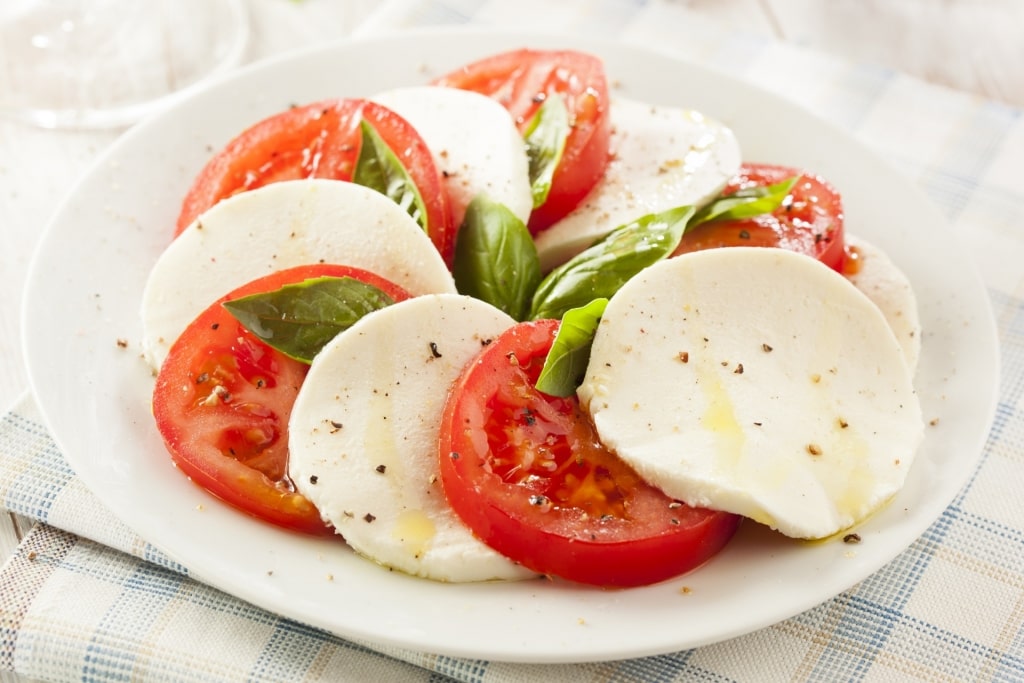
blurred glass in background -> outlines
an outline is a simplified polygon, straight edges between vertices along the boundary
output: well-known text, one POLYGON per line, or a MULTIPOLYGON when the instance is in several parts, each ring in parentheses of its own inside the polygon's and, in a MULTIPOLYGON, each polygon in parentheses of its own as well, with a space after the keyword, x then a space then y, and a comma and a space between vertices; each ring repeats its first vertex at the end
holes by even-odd
POLYGON ((45 128, 112 128, 128 126, 209 78, 226 71, 243 61, 249 37, 249 23, 244 0, 1 0, 0 5, 0 115, 45 128))

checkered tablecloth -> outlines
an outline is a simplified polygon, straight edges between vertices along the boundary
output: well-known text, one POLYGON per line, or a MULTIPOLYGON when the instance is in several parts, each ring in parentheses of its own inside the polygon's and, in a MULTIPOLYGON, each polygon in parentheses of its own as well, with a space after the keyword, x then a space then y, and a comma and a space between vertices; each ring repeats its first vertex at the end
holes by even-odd
POLYGON ((170 681, 301 680, 619 681, 904 680, 945 681, 987 680, 1024 681, 1024 119, 1017 109, 931 86, 883 68, 846 62, 756 36, 682 21, 675 5, 665 2, 520 0, 516 3, 430 0, 393 3, 364 31, 461 22, 536 29, 534 17, 545 16, 545 30, 586 32, 658 49, 722 69, 782 93, 847 129, 916 182, 945 213, 985 280, 996 316, 1002 353, 1002 381, 996 419, 978 468, 956 500, 918 541, 882 570, 845 593, 797 617, 743 637, 707 647, 637 660, 573 665, 527 665, 466 660, 350 642, 275 615, 202 584, 112 516, 77 479, 48 434, 30 395, 0 419, 0 506, 40 521, 0 572, 0 669, 53 681, 166 680, 170 681))

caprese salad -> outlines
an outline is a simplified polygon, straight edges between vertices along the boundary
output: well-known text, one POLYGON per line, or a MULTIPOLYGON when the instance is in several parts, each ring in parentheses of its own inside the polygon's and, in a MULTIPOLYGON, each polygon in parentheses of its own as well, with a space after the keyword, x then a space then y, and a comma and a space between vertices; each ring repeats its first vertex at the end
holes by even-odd
POLYGON ((582 52, 523 49, 482 59, 432 81, 362 99, 339 99, 294 106, 248 127, 209 160, 184 198, 174 237, 153 268, 143 294, 144 356, 157 372, 152 404, 156 424, 177 467, 207 491, 253 516, 300 533, 340 534, 353 550, 391 569, 442 581, 521 579, 544 575, 597 586, 636 586, 662 581, 702 565, 728 543, 743 518, 798 539, 824 539, 856 526, 900 491, 924 430, 912 381, 922 335, 910 283, 881 250, 846 232, 839 192, 808 170, 746 161, 730 128, 699 112, 610 96, 603 62, 582 52))

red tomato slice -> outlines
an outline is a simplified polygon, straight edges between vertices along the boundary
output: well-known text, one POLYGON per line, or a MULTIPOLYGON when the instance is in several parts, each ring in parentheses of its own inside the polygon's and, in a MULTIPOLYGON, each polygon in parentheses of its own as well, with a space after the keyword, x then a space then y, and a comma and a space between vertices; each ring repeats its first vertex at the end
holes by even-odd
POLYGON ((785 248, 815 257, 835 270, 842 272, 845 258, 844 221, 842 202, 839 193, 821 177, 804 173, 798 169, 776 165, 745 163, 722 192, 728 195, 740 189, 777 183, 797 175, 801 175, 786 201, 775 212, 743 220, 714 222, 701 225, 685 235, 674 255, 703 249, 726 246, 764 246, 785 248))
POLYGON ((545 203, 532 212, 529 222, 530 231, 535 234, 550 226, 575 208, 603 175, 610 157, 609 146, 611 123, 608 113, 609 101, 607 81, 602 60, 587 54, 569 50, 553 51, 521 49, 492 56, 467 65, 436 80, 435 84, 478 92, 490 96, 508 109, 522 132, 546 97, 556 93, 565 98, 572 125, 561 161, 555 172, 550 192, 545 203))
POLYGON ((278 271, 240 287, 211 305, 186 329, 172 347, 158 374, 153 397, 153 411, 157 426, 176 466, 200 486, 242 511, 279 526, 313 534, 331 534, 313 504, 295 490, 287 474, 288 450, 287 426, 295 398, 309 367, 280 353, 254 336, 221 306, 221 302, 260 292, 277 290, 283 285, 321 276, 350 276, 379 287, 397 301, 409 298, 404 289, 370 272, 344 266, 317 264, 278 271))
POLYGON ((644 482, 634 470, 603 447, 575 397, 557 398, 536 391, 535 383, 559 323, 551 319, 521 323, 496 338, 464 372, 451 389, 443 415, 439 442, 440 470, 444 491, 453 509, 482 541, 531 570, 583 583, 604 586, 635 586, 653 583, 681 574, 705 562, 727 544, 740 522, 736 515, 687 507, 644 482))
POLYGON ((176 234, 180 233, 203 212, 224 198, 278 181, 308 178, 323 178, 350 181, 352 177, 361 147, 360 120, 365 118, 399 158, 419 190, 426 207, 428 233, 441 254, 449 263, 453 252, 456 227, 452 222, 448 205, 448 197, 431 152, 414 128, 396 113, 376 103, 359 99, 340 99, 314 103, 292 108, 263 120, 244 131, 213 157, 199 173, 184 200, 177 222, 176 234))

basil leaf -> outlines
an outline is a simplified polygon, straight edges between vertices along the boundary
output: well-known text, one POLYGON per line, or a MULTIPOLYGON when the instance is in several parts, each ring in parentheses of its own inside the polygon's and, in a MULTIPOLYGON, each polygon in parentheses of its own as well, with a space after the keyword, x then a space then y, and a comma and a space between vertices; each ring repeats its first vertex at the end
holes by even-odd
POLYGON ((738 220, 773 212, 783 203, 800 177, 798 175, 775 184, 742 189, 731 195, 718 197, 699 211, 693 219, 692 225, 721 220, 738 220))
POLYGON ((282 286, 279 290, 245 296, 222 304, 242 325, 268 345, 301 362, 310 363, 315 355, 339 333, 351 326, 365 315, 394 303, 393 299, 381 289, 351 277, 320 277, 282 286))
POLYGON ((397 155, 390 149, 373 127, 365 119, 360 124, 362 142, 358 159, 354 171, 352 181, 382 193, 391 199, 409 214, 429 234, 431 226, 427 226, 427 213, 421 194, 397 155))
POLYGON ((457 234, 453 270, 456 286, 459 292, 482 300, 493 305, 519 321, 524 320, 529 310, 530 299, 541 277, 540 266, 536 248, 526 225, 505 206, 491 200, 481 193, 471 201, 467 208, 464 220, 457 234))
POLYGON ((559 328, 536 384, 537 389, 549 395, 564 397, 572 395, 580 384, 588 366, 592 344, 597 328, 608 302, 607 298, 600 298, 592 301, 583 307, 570 309, 563 315, 559 328))
POLYGON ((544 102, 534 115, 524 133, 529 164, 529 176, 533 197, 533 207, 537 208, 545 202, 551 187, 554 172, 561 160, 570 128, 568 110, 561 95, 553 94, 548 96, 544 102))
POLYGON ((583 306, 598 298, 609 298, 627 281, 646 267, 669 256, 677 247, 695 212, 693 206, 683 206, 656 214, 649 214, 616 229, 589 248, 549 273, 537 288, 533 299, 530 318, 559 318, 569 309, 583 306))

